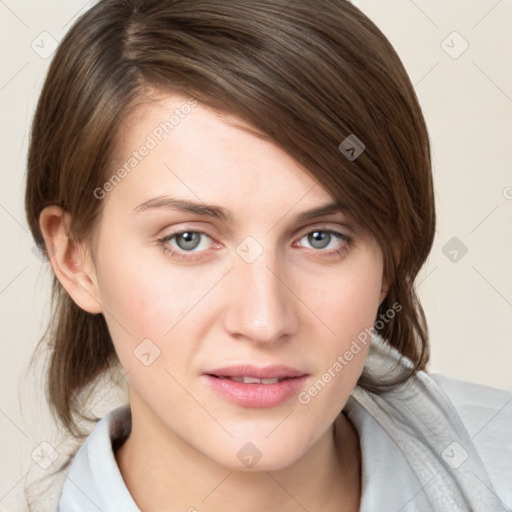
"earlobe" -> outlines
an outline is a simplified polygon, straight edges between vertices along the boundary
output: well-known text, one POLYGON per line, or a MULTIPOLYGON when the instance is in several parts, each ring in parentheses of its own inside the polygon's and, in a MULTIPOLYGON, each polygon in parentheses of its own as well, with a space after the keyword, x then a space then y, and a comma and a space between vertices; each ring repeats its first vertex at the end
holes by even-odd
POLYGON ((39 223, 44 239, 50 263, 57 278, 63 287, 79 307, 92 314, 97 314, 104 311, 99 299, 99 293, 94 266, 89 249, 85 244, 73 241, 69 236, 70 214, 60 207, 54 205, 44 208, 39 217, 39 223))

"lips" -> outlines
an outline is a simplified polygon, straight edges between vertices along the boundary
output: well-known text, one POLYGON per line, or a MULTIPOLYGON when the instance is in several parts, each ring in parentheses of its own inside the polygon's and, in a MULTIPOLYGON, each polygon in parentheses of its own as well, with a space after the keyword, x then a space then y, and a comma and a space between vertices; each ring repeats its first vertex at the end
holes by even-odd
POLYGON ((293 378, 308 375, 304 371, 283 365, 275 365, 260 368, 252 365, 238 365, 234 366, 221 368, 205 372, 205 374, 220 378, 249 378, 261 380, 274 379, 283 380, 287 378, 293 378))
POLYGON ((219 376, 216 378, 223 379, 228 379, 235 382, 240 382, 246 384, 274 384, 280 382, 289 377, 281 378, 276 378, 278 377, 273 378, 263 379, 247 376, 237 376, 233 377, 219 376))
POLYGON ((211 388, 228 401, 242 407, 259 408, 272 407, 282 404, 300 392, 309 374, 300 370, 281 365, 271 366, 260 368, 250 365, 240 365, 212 370, 204 373, 203 377, 211 388))

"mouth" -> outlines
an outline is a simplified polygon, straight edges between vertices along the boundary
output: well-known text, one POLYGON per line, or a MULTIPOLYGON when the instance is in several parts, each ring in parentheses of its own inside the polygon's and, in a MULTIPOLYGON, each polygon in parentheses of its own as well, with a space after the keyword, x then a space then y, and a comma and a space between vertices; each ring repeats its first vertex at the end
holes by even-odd
POLYGON ((290 378, 291 377, 277 378, 278 377, 272 378, 263 378, 261 379, 253 377, 247 376, 237 376, 233 377, 212 375, 210 376, 215 377, 221 379, 227 379, 231 380, 235 382, 240 382, 246 384, 275 384, 282 381, 290 378))
POLYGON ((283 403, 299 393, 309 375, 303 371, 285 366, 279 365, 260 368, 250 365, 238 365, 240 366, 227 367, 205 372, 203 376, 213 390, 230 402, 243 407, 257 408, 274 407, 283 403))

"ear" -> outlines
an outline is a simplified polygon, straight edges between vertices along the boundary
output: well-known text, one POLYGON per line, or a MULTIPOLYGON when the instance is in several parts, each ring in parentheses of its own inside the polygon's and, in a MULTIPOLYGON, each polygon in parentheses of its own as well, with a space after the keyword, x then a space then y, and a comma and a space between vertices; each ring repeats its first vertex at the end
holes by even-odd
POLYGON ((390 277, 386 271, 386 269, 384 269, 381 282, 381 290, 379 300, 379 307, 385 299, 389 291, 391 285, 390 278, 390 277))
POLYGON ((94 264, 90 254, 90 248, 84 243, 72 241, 69 237, 70 214, 60 207, 54 205, 44 208, 39 217, 39 224, 44 238, 49 260, 56 276, 63 287, 79 307, 88 312, 94 314, 102 313, 103 309, 99 299, 99 293, 94 264))
POLYGON ((381 292, 379 300, 379 305, 382 304, 382 303, 386 297, 389 290, 389 284, 385 278, 386 277, 383 277, 382 282, 381 292))
MULTIPOLYGON (((383 272, 381 288, 381 293, 379 301, 379 304, 382 304, 387 295, 392 284, 392 278, 389 274, 389 270, 384 267, 383 272)), ((390 258, 392 258, 391 264, 395 270, 400 265, 401 253, 400 248, 395 240, 393 240, 390 247, 391 251, 390 258)))

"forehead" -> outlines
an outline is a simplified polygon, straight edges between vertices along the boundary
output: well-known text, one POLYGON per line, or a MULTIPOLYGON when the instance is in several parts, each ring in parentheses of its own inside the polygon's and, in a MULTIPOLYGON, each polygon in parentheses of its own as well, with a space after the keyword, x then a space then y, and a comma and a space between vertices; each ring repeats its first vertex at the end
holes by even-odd
POLYGON ((282 216, 282 209, 290 209, 299 203, 305 208, 332 201, 331 196, 318 184, 318 180, 308 172, 274 143, 254 134, 255 129, 239 118, 231 115, 217 113, 185 96, 173 94, 145 97, 128 114, 121 124, 110 168, 110 176, 123 175, 106 197, 109 203, 119 202, 121 198, 124 205, 130 205, 134 208, 143 201, 162 194, 170 194, 211 203, 223 204, 230 209, 248 210, 253 202, 259 209, 274 210, 282 216))

